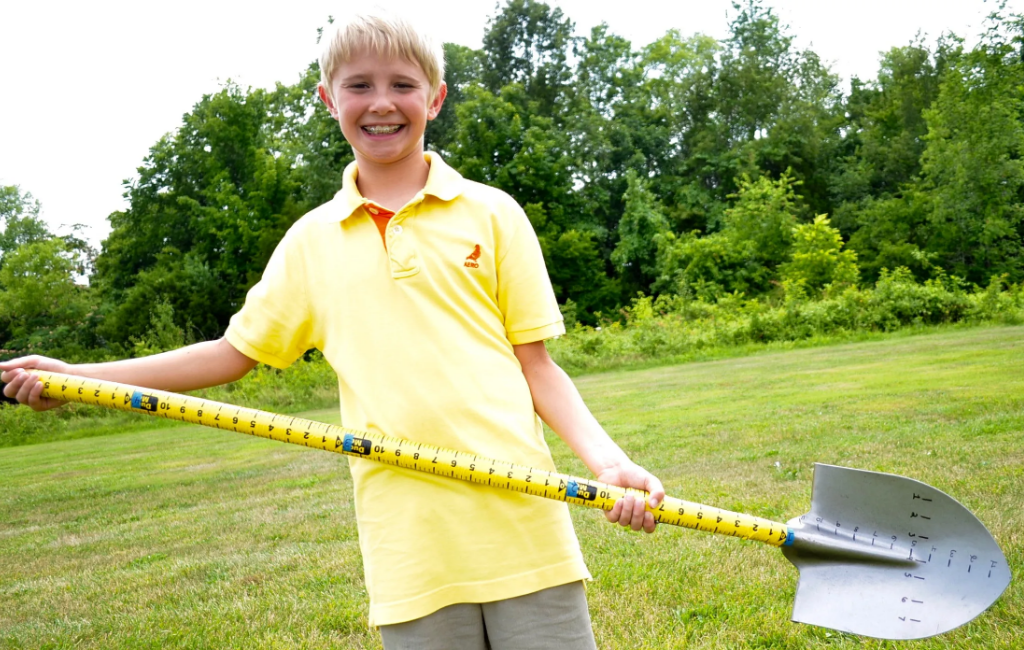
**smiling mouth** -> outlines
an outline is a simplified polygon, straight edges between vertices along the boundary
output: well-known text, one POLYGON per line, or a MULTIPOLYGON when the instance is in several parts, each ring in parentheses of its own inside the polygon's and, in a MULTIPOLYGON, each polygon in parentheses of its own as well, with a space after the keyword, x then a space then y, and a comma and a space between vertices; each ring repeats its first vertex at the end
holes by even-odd
POLYGON ((397 125, 378 125, 362 126, 361 128, 366 132, 372 135, 386 135, 398 132, 404 126, 396 124, 397 125))

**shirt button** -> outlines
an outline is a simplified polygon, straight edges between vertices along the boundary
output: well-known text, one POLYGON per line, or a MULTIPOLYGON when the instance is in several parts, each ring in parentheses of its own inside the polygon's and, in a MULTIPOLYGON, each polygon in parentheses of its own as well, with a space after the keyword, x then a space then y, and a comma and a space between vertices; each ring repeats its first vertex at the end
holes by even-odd
POLYGON ((403 230, 402 226, 400 225, 395 225, 392 230, 395 235, 401 234, 403 230))
POLYGON ((378 215, 379 213, 379 211, 375 208, 371 208, 373 207, 369 208, 369 212, 374 215, 378 215))

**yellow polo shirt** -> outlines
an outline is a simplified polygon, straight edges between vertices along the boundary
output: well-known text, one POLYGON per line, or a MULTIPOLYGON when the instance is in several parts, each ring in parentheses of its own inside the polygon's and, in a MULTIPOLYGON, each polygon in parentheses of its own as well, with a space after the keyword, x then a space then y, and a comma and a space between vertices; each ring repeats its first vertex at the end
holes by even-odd
MULTIPOLYGON (((251 289, 242 310, 232 318, 226 337, 244 355, 276 367, 286 367, 310 348, 319 348, 338 375, 342 424, 544 469, 554 469, 529 389, 511 346, 542 340, 565 331, 534 231, 521 208, 504 192, 464 179, 434 154, 427 154, 429 176, 424 190, 390 219, 383 247, 379 230, 366 211, 373 206, 357 192, 355 163, 346 168, 340 193, 293 225, 275 251, 260 282, 251 289)), ((360 543, 369 597, 371 625, 387 625, 420 618, 452 603, 498 601, 589 577, 565 504, 351 458, 360 543)))

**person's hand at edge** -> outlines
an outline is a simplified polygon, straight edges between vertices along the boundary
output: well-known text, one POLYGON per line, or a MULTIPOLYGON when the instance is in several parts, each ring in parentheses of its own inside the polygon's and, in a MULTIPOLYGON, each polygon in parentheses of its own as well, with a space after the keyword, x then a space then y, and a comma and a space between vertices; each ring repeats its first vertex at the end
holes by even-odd
POLYGON ((17 400, 20 404, 24 404, 36 411, 44 411, 58 407, 67 401, 41 397, 43 384, 31 370, 38 370, 70 374, 71 366, 63 361, 37 355, 32 355, 0 363, 0 380, 6 384, 3 388, 4 395, 17 400))

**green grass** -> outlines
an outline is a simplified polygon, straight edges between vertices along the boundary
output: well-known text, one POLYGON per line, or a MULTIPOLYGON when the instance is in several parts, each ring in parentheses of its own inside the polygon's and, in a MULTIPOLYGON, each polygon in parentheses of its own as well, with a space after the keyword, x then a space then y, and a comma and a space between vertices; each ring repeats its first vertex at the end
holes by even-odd
MULTIPOLYGON (((0 450, 0 648, 377 648, 378 636, 366 628, 366 604, 346 460, 335 455, 199 428, 183 426, 0 450)), ((577 383, 597 417, 632 456, 661 477, 672 495, 785 521, 808 508, 814 461, 914 476, 951 494, 973 511, 999 540, 1016 575, 1024 569, 1021 508, 1024 488, 1024 327, 959 330, 576 378, 577 383)), ((594 578, 588 592, 599 647, 607 649, 658 648, 1024 648, 1024 589, 1016 581, 992 608, 969 625, 933 640, 898 643, 862 639, 788 621, 797 573, 775 548, 664 526, 651 537, 622 531, 591 510, 573 509, 573 518, 594 578)), ((586 475, 582 466, 560 442, 551 441, 560 470, 586 475)), ((334 420, 334 410, 310 414, 316 419, 334 420)))

